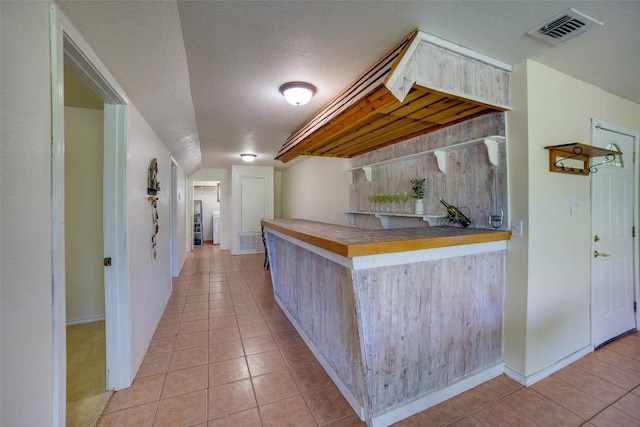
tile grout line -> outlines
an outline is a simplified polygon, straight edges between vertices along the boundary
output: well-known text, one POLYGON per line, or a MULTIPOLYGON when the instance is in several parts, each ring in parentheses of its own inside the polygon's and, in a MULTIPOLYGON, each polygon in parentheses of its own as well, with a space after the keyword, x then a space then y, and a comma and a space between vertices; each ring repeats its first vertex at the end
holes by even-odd
MULTIPOLYGON (((453 422, 447 425, 450 426, 467 418, 495 404, 501 402, 505 398, 518 391, 524 388, 524 385, 518 388, 503 395, 497 399, 494 399, 490 402, 458 419, 453 422)), ((469 391, 473 389, 467 390, 469 391)), ((427 410, 431 408, 427 408, 427 410)), ((505 404, 507 403, 502 402, 505 404)))

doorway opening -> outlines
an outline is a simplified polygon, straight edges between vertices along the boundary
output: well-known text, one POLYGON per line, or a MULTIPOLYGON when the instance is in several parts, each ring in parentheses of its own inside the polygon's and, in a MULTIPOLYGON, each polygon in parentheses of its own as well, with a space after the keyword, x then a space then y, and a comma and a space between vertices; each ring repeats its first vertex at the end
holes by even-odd
POLYGON ((104 242, 103 233, 103 199, 104 102, 84 84, 69 67, 64 66, 64 120, 65 148, 64 152, 65 172, 64 204, 65 216, 65 269, 67 360, 66 422, 68 426, 94 425, 112 393, 107 390, 106 367, 105 306, 104 276, 102 263, 104 242))
POLYGON ((205 244, 219 245, 221 237, 221 223, 220 219, 221 213, 221 181, 214 181, 205 180, 203 181, 193 181, 193 219, 194 223, 193 228, 193 246, 199 246, 205 244))
MULTIPOLYGON (((80 216, 72 221, 88 220, 102 240, 92 236, 90 243, 93 254, 90 262, 97 271, 102 271, 104 324, 105 360, 104 366, 105 390, 117 390, 131 386, 132 382, 129 283, 126 235, 126 192, 127 100, 123 92, 84 40, 54 4, 50 9, 52 104, 52 158, 51 162, 52 184, 51 190, 52 206, 51 217, 52 229, 51 244, 53 273, 52 277, 53 353, 52 426, 64 426, 66 422, 67 372, 67 310, 72 308, 71 302, 67 303, 67 277, 76 275, 70 265, 75 261, 67 253, 67 240, 80 240, 70 234, 74 224, 67 224, 66 214, 72 215, 78 205, 67 206, 67 198, 72 200, 77 189, 65 189, 65 175, 73 166, 73 162, 65 158, 65 93, 64 66, 68 67, 103 103, 102 124, 102 169, 97 178, 92 170, 78 180, 86 183, 88 179, 98 180, 91 196, 101 201, 101 219, 94 211, 79 209, 80 216), (111 267, 104 267, 108 258, 111 267)), ((98 316, 85 313, 77 315, 80 319, 96 320, 98 316)))

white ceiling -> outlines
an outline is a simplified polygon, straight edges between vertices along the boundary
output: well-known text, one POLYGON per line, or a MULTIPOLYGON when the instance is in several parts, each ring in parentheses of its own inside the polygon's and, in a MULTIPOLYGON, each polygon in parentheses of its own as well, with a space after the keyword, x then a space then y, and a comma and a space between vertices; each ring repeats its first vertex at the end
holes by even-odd
POLYGON ((640 104, 640 1, 241 1, 60 1, 62 10, 95 51, 139 110, 188 174, 202 167, 225 167, 240 163, 239 153, 252 152, 258 154, 255 165, 287 166, 272 159, 290 134, 415 28, 513 65, 529 58, 640 104), (571 7, 605 24, 559 46, 555 46, 527 35, 527 31, 571 7), (313 84, 319 89, 309 105, 300 107, 288 106, 277 90, 281 83, 300 79, 313 84))

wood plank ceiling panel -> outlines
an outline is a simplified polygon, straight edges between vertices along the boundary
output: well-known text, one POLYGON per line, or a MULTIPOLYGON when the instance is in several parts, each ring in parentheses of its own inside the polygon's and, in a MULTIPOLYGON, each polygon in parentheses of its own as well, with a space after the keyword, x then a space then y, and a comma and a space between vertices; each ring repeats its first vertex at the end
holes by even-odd
MULTIPOLYGON (((485 103, 465 94, 451 93, 446 89, 433 88, 404 79, 408 91, 401 101, 387 85, 389 76, 412 62, 405 59, 414 54, 416 43, 423 43, 424 39, 415 39, 422 34, 416 31, 410 35, 366 73, 290 136, 275 159, 287 162, 301 155, 312 155, 350 158, 371 151, 481 115, 510 109, 499 104, 485 103)), ((463 89, 466 80, 462 79, 459 83, 463 89)))
POLYGON ((390 121, 383 126, 378 125, 385 121, 380 119, 380 123, 374 124, 369 128, 363 129, 356 134, 341 138, 333 150, 323 154, 329 154, 340 157, 349 157, 354 153, 373 146, 378 146, 389 139, 394 139, 404 134, 411 133, 421 130, 434 125, 419 121, 403 118, 387 116, 385 119, 390 121))

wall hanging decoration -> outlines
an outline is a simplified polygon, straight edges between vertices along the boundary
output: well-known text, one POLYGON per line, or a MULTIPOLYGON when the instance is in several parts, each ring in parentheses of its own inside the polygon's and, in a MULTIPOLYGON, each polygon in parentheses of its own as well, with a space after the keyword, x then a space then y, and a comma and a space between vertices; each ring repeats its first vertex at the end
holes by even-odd
POLYGON ((148 173, 148 184, 147 193, 154 196, 157 195, 160 190, 160 184, 157 178, 158 172, 158 168, 157 159, 153 158, 149 166, 148 173))
POLYGON ((158 166, 157 159, 153 158, 150 163, 148 171, 148 179, 147 192, 149 196, 148 199, 151 205, 152 221, 152 228, 151 247, 153 258, 156 259, 157 253, 156 249, 157 241, 156 237, 159 230, 158 218, 159 220, 157 205, 158 198, 157 195, 160 191, 160 184, 157 178, 158 174, 158 166))
POLYGON ((155 260, 157 255, 156 248, 157 242, 156 237, 158 233, 159 229, 158 220, 159 219, 157 206, 157 202, 158 198, 154 196, 149 196, 148 199, 151 203, 152 219, 152 227, 151 248, 153 257, 155 260))

